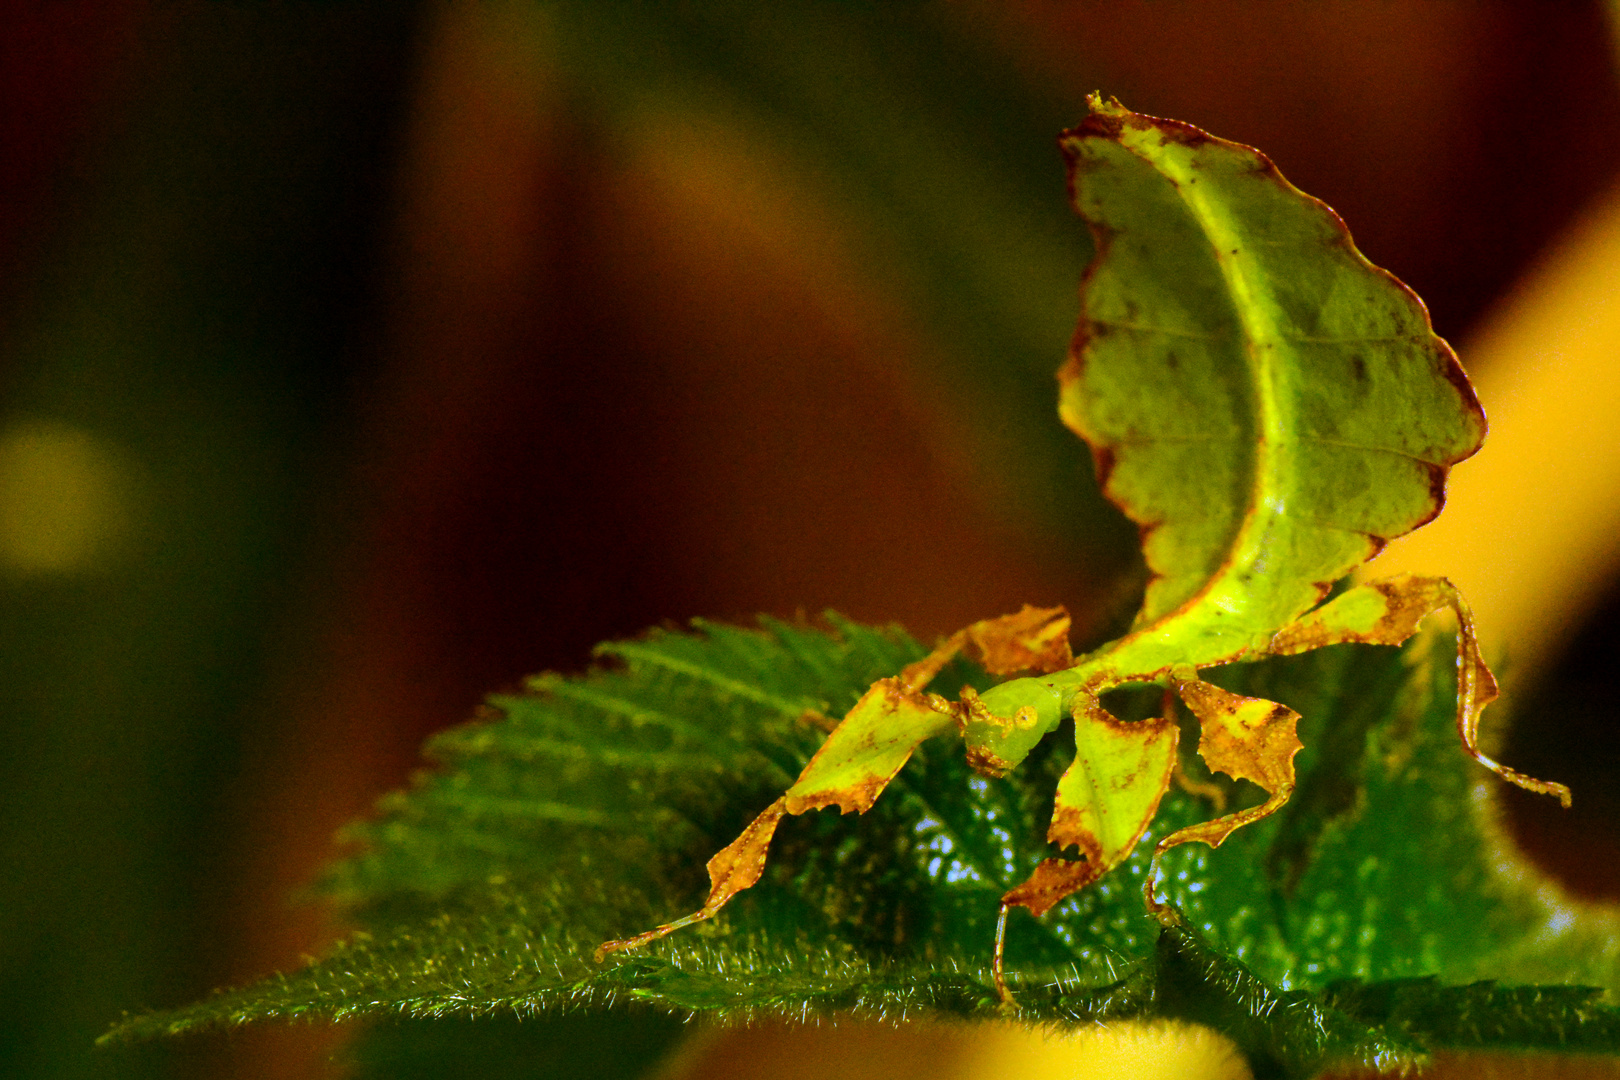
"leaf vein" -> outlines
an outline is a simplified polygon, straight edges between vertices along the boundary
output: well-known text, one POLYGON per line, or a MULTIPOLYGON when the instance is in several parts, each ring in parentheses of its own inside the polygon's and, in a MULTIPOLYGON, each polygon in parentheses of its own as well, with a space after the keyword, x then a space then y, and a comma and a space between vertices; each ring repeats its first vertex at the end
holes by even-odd
POLYGON ((788 716, 796 716, 811 708, 812 704, 803 700, 795 701, 772 694, 758 687, 724 675, 714 669, 673 656, 639 642, 615 642, 600 646, 597 653, 637 661, 678 673, 708 684, 722 691, 768 707, 788 716))

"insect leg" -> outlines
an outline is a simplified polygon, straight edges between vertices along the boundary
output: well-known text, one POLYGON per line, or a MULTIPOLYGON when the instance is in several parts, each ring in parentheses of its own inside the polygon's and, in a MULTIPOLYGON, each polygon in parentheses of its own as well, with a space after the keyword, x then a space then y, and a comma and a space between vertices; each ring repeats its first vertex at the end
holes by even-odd
POLYGON ((1457 617, 1457 730, 1468 755, 1509 782, 1534 792, 1556 796, 1567 809, 1572 800, 1568 786, 1535 779, 1491 759, 1478 749, 1479 720, 1484 708, 1498 697, 1498 686, 1479 649, 1471 610, 1453 584, 1444 578, 1403 574, 1354 587, 1279 631, 1272 639, 1268 652, 1278 655, 1294 654, 1330 644, 1353 642, 1398 646, 1413 634, 1426 615, 1449 607, 1457 617))
POLYGON ((1000 905, 996 930, 992 972, 993 981, 1000 1000, 1004 1006, 1014 1005, 1014 1000, 1006 984, 1004 977, 1003 963, 1006 923, 1010 905, 1004 900, 1000 905))
POLYGON ((753 821, 736 840, 714 856, 707 865, 712 887, 708 899, 697 912, 630 938, 606 942, 595 953, 599 962, 609 953, 637 947, 716 914, 733 896, 755 884, 763 872, 768 846, 782 817, 828 806, 864 814, 922 741, 956 729, 955 711, 944 701, 906 688, 900 678, 888 678, 874 684, 826 740, 792 786, 753 821))
POLYGON ((1018 613, 979 621, 955 633, 926 657, 906 667, 899 677, 907 690, 922 690, 958 653, 965 652, 993 675, 1009 675, 1026 671, 1046 673, 1066 669, 1074 663, 1068 637, 1071 619, 1063 606, 1041 609, 1026 604, 1018 613))
MULTIPOLYGON (((1180 729, 1170 716, 1125 723, 1107 713, 1094 693, 1084 693, 1076 697, 1074 708, 1076 757, 1059 782, 1048 839, 1061 850, 1076 847, 1082 859, 1048 858, 1038 865, 1029 878, 1002 897, 1003 915, 1009 906, 1023 906, 1037 917, 1074 892, 1096 880, 1127 857, 1152 820, 1172 775, 1180 729)), ((998 938, 997 968, 999 972, 1000 954, 998 938)))
POLYGON ((595 961, 600 964, 608 953, 640 947, 684 927, 712 917, 737 893, 755 884, 763 872, 768 846, 781 819, 787 811, 785 797, 775 801, 750 824, 737 839, 710 859, 707 868, 711 881, 711 891, 703 907, 691 914, 629 938, 604 942, 595 952, 595 961))
POLYGON ((1190 675, 1176 683, 1176 691, 1200 722, 1199 753, 1211 770, 1258 783, 1270 796, 1263 804, 1178 830, 1162 839, 1157 845, 1145 888, 1148 910, 1165 922, 1171 910, 1158 902, 1155 892, 1160 858, 1170 848, 1195 840, 1216 848, 1236 829, 1270 815, 1287 802, 1296 784, 1292 757, 1302 747, 1295 732, 1299 713, 1271 701, 1234 694, 1190 675))

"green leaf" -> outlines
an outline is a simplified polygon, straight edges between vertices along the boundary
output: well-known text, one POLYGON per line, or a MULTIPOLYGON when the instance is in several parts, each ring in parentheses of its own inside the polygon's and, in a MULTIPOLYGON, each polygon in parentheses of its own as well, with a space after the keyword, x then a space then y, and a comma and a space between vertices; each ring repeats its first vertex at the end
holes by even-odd
POLYGON ((1382 1027, 1393 1034, 1434 1047, 1487 1047, 1504 1050, 1613 1054, 1620 1043, 1620 1011, 1602 1001, 1603 989, 1583 986, 1502 986, 1489 979, 1461 986, 1446 986, 1430 977, 1365 984, 1349 981, 1331 986, 1324 996, 1333 1007, 1362 1022, 1382 1027))
MULTIPOLYGON (((837 635, 773 622, 764 633, 714 625, 604 648, 624 666, 573 679, 541 677, 529 694, 497 699, 502 714, 443 734, 431 744, 442 770, 391 801, 382 820, 356 829, 370 848, 335 870, 327 885, 354 903, 367 930, 312 967, 173 1012, 129 1018, 112 1037, 149 1035, 271 1017, 548 1015, 626 1005, 725 1018, 848 1012, 884 1018, 1001 1017, 988 971, 999 895, 1051 852, 1041 835, 1064 755, 1044 748, 1004 780, 973 777, 957 748, 926 744, 866 816, 821 812, 785 820, 763 880, 714 919, 639 954, 595 965, 595 944, 689 907, 705 888, 700 861, 778 793, 821 742, 803 709, 849 707, 879 671, 896 671, 925 652, 905 635, 838 622, 837 635)), ((1412 982, 1399 999, 1342 980, 1512 978, 1516 964, 1593 979, 1590 952, 1546 946, 1546 917, 1523 890, 1499 875, 1469 791, 1471 763, 1455 749, 1446 642, 1408 650, 1346 646, 1213 673, 1229 690, 1287 700, 1303 713, 1306 743, 1339 726, 1360 734, 1302 758, 1301 810, 1242 831, 1217 851, 1186 847, 1168 855, 1166 892, 1188 924, 1162 933, 1140 905, 1146 852, 1038 920, 1015 912, 1008 926, 1009 975, 1023 1018, 1072 1025, 1106 1018, 1176 1016, 1216 1025, 1276 1075, 1307 1076, 1330 1061, 1405 1062, 1437 1047, 1561 1045, 1616 1049, 1613 1009, 1578 993, 1557 1010, 1526 1006, 1528 991, 1481 993, 1412 982), (1516 1020, 1497 1030, 1476 1021, 1490 1002, 1512 1003, 1516 1020), (1354 795, 1315 799, 1317 782, 1354 795)), ((1207 800, 1173 787, 1153 828, 1166 831, 1210 816, 1207 800)), ((950 683, 988 684, 985 674, 959 662, 940 676, 950 683)))

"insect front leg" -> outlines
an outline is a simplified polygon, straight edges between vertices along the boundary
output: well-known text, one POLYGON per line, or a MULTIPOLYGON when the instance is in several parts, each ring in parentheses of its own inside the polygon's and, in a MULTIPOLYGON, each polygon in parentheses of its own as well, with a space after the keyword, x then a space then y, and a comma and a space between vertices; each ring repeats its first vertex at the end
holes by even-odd
POLYGON ((833 805, 842 811, 865 813, 923 740, 956 730, 956 710, 942 699, 909 688, 900 676, 877 681, 833 731, 790 788, 755 818, 739 837, 707 862, 712 891, 699 911, 630 938, 605 942, 595 952, 599 963, 608 953, 637 947, 715 915, 733 896, 755 884, 763 872, 769 845, 782 818, 833 805))
POLYGON ((782 817, 834 805, 843 813, 867 811, 922 741, 957 730, 964 708, 924 691, 929 682, 960 652, 969 652, 994 675, 1026 670, 1056 671, 1073 661, 1068 640, 1069 616, 1063 608, 1037 609, 1026 605, 1019 613, 975 623, 951 637, 923 659, 906 667, 900 675, 876 681, 832 732, 789 789, 755 818, 736 839, 707 862, 711 891, 702 908, 688 915, 629 938, 605 942, 595 951, 598 963, 609 953, 638 947, 717 914, 736 894, 756 884, 763 872, 770 843, 782 817))

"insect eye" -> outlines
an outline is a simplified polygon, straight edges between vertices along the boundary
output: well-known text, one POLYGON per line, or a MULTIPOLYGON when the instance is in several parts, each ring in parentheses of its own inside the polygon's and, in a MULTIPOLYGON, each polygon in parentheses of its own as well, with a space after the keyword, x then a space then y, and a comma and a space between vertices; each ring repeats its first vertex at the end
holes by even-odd
POLYGON ((979 701, 992 715, 1011 721, 1015 720, 1023 710, 1032 710, 1036 721, 1035 727, 1044 732, 1054 729, 1063 717, 1061 697, 1057 689, 1037 678, 1022 678, 998 685, 980 695, 979 701))

